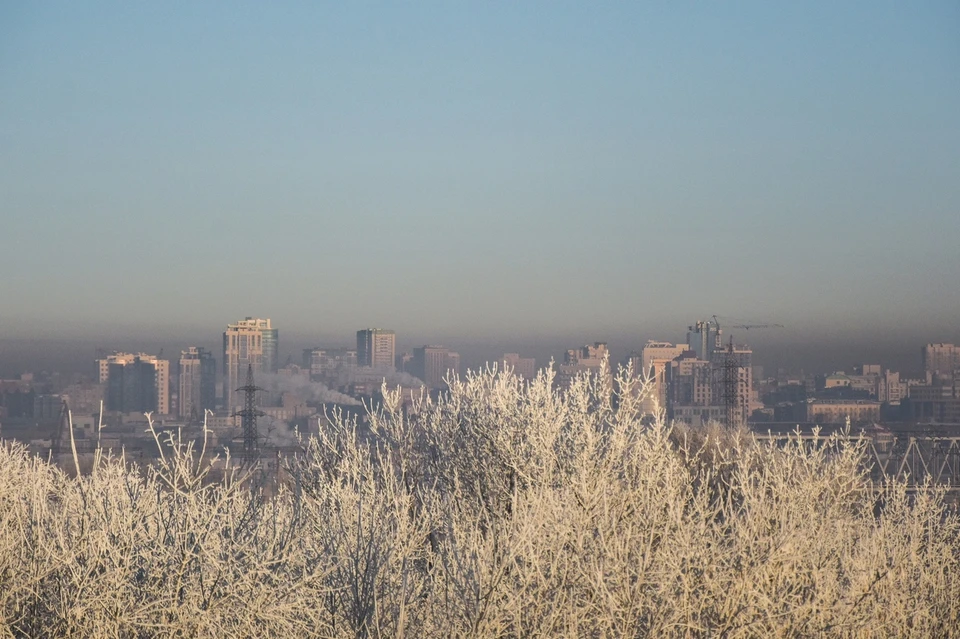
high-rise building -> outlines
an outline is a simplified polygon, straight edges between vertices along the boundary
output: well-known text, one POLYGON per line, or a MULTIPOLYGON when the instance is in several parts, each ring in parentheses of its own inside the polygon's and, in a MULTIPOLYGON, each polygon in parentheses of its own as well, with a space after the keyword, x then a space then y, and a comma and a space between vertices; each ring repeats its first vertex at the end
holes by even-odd
POLYGON ((438 388, 444 385, 444 380, 449 373, 459 373, 460 355, 442 346, 427 346, 414 349, 413 357, 415 374, 430 388, 438 388))
POLYGON ((693 351, 686 351, 671 362, 667 370, 668 402, 668 417, 673 418, 675 408, 680 406, 691 407, 704 407, 714 405, 715 377, 711 362, 697 358, 693 351))
POLYGON ((396 335, 394 331, 375 328, 370 328, 357 331, 357 364, 361 366, 393 370, 395 366, 396 335))
POLYGON ((945 378, 951 378, 954 372, 960 369, 960 346, 948 343, 931 343, 925 345, 921 350, 922 359, 925 372, 929 374, 942 376, 945 378))
POLYGON ((271 327, 270 319, 265 319, 266 326, 261 328, 263 360, 262 358, 263 373, 276 373, 279 368, 279 340, 278 329, 271 327))
POLYGON ((714 379, 716 386, 714 390, 714 400, 726 405, 728 401, 732 401, 733 414, 726 416, 735 420, 737 425, 745 424, 751 413, 753 402, 753 373, 752 350, 748 345, 736 345, 731 342, 726 348, 719 348, 714 351, 712 361, 714 369, 714 379), (727 389, 727 378, 730 374, 731 387, 727 389), (735 393, 735 398, 731 399, 726 396, 731 392, 735 393))
POLYGON ((169 414, 169 361, 148 354, 115 353, 98 360, 100 384, 106 384, 105 405, 106 410, 126 412, 153 412, 163 415, 169 414))
POLYGON ((641 379, 648 380, 650 384, 649 391, 644 397, 642 403, 644 412, 653 413, 667 408, 667 370, 673 360, 689 349, 684 345, 674 345, 670 343, 649 340, 642 350, 640 363, 641 369, 635 372, 641 379))
POLYGON ((229 325, 223 335, 223 353, 224 407, 229 413, 243 408, 243 397, 237 395, 236 389, 245 383, 248 366, 252 366, 254 375, 276 372, 278 361, 278 329, 271 326, 271 319, 248 318, 229 325))
POLYGON ((216 362, 212 354, 208 350, 197 347, 190 347, 182 352, 179 362, 179 396, 178 413, 181 418, 194 418, 202 421, 205 410, 211 410, 215 409, 216 393, 216 362))
POLYGON ((722 347, 722 339, 721 332, 714 322, 708 321, 698 321, 693 325, 688 327, 687 340, 688 348, 696 353, 698 359, 706 361, 710 360, 714 351, 722 347))

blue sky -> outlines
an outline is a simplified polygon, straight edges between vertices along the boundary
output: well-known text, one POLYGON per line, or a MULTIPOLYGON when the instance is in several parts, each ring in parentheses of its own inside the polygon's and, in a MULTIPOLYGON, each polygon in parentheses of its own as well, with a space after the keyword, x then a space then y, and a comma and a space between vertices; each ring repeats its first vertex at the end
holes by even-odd
POLYGON ((245 315, 268 316, 287 331, 330 335, 378 324, 427 338, 626 334, 685 324, 714 313, 782 322, 798 335, 913 331, 928 340, 957 339, 960 292, 960 3, 947 2, 519 3, 2 3, 0 10, 0 323, 8 336, 146 330, 215 331, 245 315))

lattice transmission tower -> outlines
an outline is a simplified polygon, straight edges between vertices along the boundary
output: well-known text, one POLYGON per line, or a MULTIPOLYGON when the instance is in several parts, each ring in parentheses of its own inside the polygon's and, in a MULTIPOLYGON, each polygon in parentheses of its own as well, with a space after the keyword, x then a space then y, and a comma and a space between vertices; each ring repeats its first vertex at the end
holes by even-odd
POLYGON ((724 412, 725 420, 728 427, 739 428, 743 423, 743 417, 742 400, 740 391, 741 361, 737 358, 734 347, 733 337, 731 334, 721 362, 722 382, 722 399, 725 411, 724 412))
MULTIPOLYGON (((731 427, 738 427, 744 424, 746 417, 745 405, 749 402, 749 397, 745 396, 741 384, 741 371, 743 364, 735 349, 732 333, 727 346, 723 348, 723 353, 720 361, 721 379, 721 391, 724 408, 726 424, 731 427)), ((783 328, 782 324, 768 323, 739 323, 725 326, 729 329, 741 329, 745 330, 758 329, 783 328)), ((720 320, 716 314, 712 318, 719 334, 720 330, 720 320)), ((750 388, 744 389, 749 392, 750 388)))
POLYGON ((241 424, 243 435, 243 457, 245 461, 252 462, 259 458, 259 437, 257 425, 257 418, 266 414, 257 408, 257 392, 265 390, 255 385, 254 380, 252 365, 248 365, 246 384, 235 391, 244 393, 244 408, 233 415, 241 417, 241 424))

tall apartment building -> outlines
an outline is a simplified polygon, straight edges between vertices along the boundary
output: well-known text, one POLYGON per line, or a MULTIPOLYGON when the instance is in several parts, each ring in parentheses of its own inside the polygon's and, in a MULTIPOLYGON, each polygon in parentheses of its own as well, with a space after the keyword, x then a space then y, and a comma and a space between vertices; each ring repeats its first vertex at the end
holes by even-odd
POLYGON ((687 351, 671 362, 666 371, 668 393, 667 404, 669 408, 668 415, 672 418, 674 407, 689 406, 703 407, 715 405, 715 378, 713 366, 709 361, 699 359, 693 351, 687 351))
POLYGON ((236 389, 245 383, 248 366, 252 366, 255 375, 276 372, 278 361, 278 329, 273 327, 270 319, 259 319, 248 317, 243 320, 229 325, 223 335, 223 354, 224 408, 230 413, 242 408, 243 399, 237 395, 236 389))
POLYGON ((930 343, 921 348, 921 353, 924 369, 928 374, 939 375, 947 378, 951 378, 954 372, 960 369, 960 346, 948 343, 930 343))
POLYGON ((444 379, 450 372, 459 373, 460 357, 458 353, 441 346, 425 346, 414 349, 413 357, 415 374, 430 388, 438 388, 444 386, 444 379))
POLYGON ((357 331, 357 360, 358 366, 389 369, 394 369, 395 365, 396 335, 394 331, 376 328, 369 328, 357 331))
POLYGON ((649 379, 651 386, 648 393, 644 396, 642 404, 644 412, 652 413, 656 410, 667 410, 667 372, 672 361, 688 350, 687 345, 674 345, 668 342, 661 342, 649 340, 641 352, 640 367, 636 372, 641 379, 649 379))
POLYGON ((735 368, 736 378, 736 393, 739 424, 745 424, 750 415, 753 401, 753 376, 752 349, 745 345, 734 345, 730 347, 714 350, 712 361, 714 369, 714 400, 722 404, 726 404, 725 372, 728 365, 735 368))
POLYGON ((216 360, 208 350, 197 347, 189 347, 181 353, 179 364, 179 378, 178 415, 182 418, 195 418, 202 421, 205 410, 211 410, 215 409, 216 393, 216 360))
POLYGON ((502 360, 502 365, 506 368, 512 369, 513 374, 524 380, 531 380, 535 378, 536 374, 536 363, 534 358, 523 358, 517 353, 504 353, 502 360))
POLYGON ((714 323, 710 321, 698 321, 693 325, 688 327, 687 340, 688 348, 696 353, 698 359, 706 361, 710 360, 715 350, 722 348, 722 333, 714 323))
POLYGON ((153 412, 163 415, 169 414, 169 361, 148 354, 114 353, 98 361, 100 383, 106 385, 105 398, 105 410, 125 412, 153 412))

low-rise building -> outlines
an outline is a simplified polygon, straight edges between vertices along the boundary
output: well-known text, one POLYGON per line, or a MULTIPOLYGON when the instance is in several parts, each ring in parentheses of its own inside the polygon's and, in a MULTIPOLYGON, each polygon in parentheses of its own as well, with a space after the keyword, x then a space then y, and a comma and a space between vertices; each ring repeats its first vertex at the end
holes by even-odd
POLYGON ((853 424, 860 424, 879 421, 881 403, 873 400, 847 400, 815 399, 806 401, 806 421, 821 424, 842 424, 848 420, 853 424))

